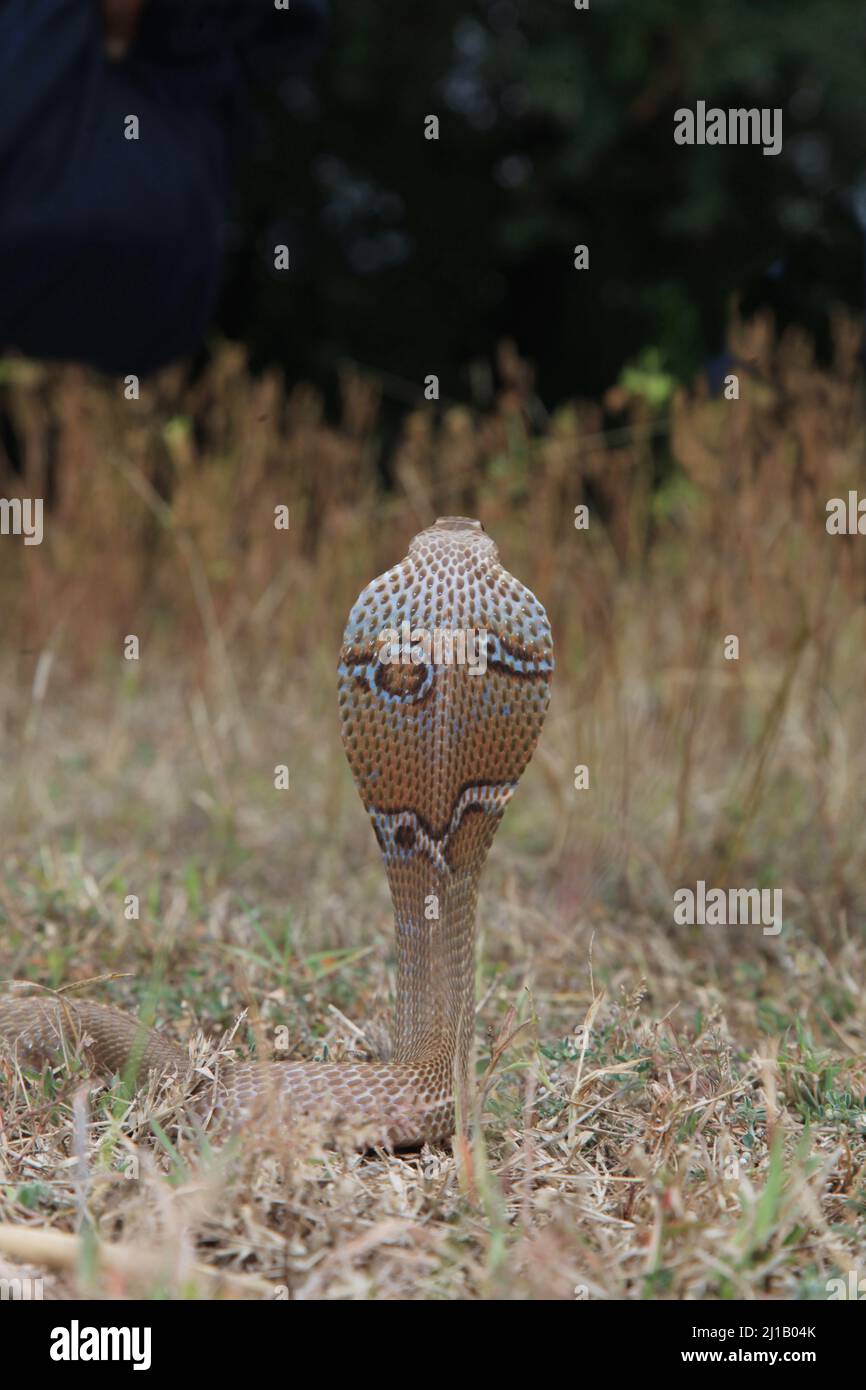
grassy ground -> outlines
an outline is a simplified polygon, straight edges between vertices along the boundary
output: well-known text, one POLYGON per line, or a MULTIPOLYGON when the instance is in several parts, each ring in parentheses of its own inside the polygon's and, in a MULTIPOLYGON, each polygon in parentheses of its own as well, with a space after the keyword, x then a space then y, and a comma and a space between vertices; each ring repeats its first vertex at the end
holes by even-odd
POLYGON ((0 1052, 0 1220, 25 1231, 83 1232, 61 1271, 35 1262, 50 1294, 346 1298, 827 1298, 827 1280, 863 1273, 866 1215, 864 596, 864 540, 826 535, 824 503, 856 486, 866 415, 850 329, 840 321, 835 371, 818 372, 801 340, 752 336, 754 371, 736 404, 677 395, 660 414, 626 391, 561 412, 540 436, 526 429, 530 386, 517 366, 493 415, 408 418, 388 493, 378 481, 376 397, 361 381, 346 381, 341 427, 326 427, 311 393, 251 380, 229 353, 196 385, 169 376, 136 405, 73 373, 18 367, 3 391, 29 494, 51 497, 44 545, 27 549, 4 537, 0 564, 9 613, 0 697, 4 773, 0 790, 0 976, 60 987, 89 980, 86 993, 140 1010, 207 1060, 197 1029, 251 1056, 385 1055, 393 973, 389 900, 378 852, 340 749, 333 675, 344 618, 361 585, 404 554, 407 538, 439 513, 482 516, 507 565, 547 603, 559 660, 549 724, 495 842, 482 889, 478 964, 477 1121, 470 1145, 403 1158, 327 1149, 313 1130, 299 1130, 288 1150, 263 1132, 220 1144, 191 1125, 179 1082, 131 1095, 88 1079, 80 1061, 24 1078, 0 1052), (676 925, 672 894, 701 880, 712 886, 782 889, 784 927, 676 925), (290 532, 273 530, 273 505, 291 506, 290 532), (590 504, 590 530, 573 529, 574 506, 590 504), (275 764, 289 765, 290 790, 274 790, 275 764), (121 657, 129 633, 141 638, 138 662, 121 657), (589 767, 589 789, 574 789, 576 765, 589 767), (739 661, 723 657, 729 635, 739 637, 739 661), (141 902, 137 922, 124 915, 130 894, 141 902))

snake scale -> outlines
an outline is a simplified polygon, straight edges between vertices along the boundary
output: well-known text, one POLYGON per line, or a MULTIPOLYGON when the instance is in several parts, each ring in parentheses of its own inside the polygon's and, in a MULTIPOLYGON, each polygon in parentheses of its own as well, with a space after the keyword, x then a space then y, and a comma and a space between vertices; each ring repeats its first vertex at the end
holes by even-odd
MULTIPOLYGON (((391 1061, 228 1063, 219 1070, 217 1104, 238 1127, 269 1116, 288 1131, 302 1114, 349 1126, 355 1143, 410 1146, 451 1136, 468 1079, 474 1016, 474 937, 479 879, 497 826, 537 743, 548 704, 553 655, 550 626, 539 600, 499 564, 496 546, 476 520, 444 517, 415 537, 404 560, 364 588, 349 615, 339 662, 339 703, 343 745, 384 859, 394 908, 397 971, 396 1010, 391 1061)), ((114 1007, 54 994, 0 997, 0 1032, 23 1058, 48 1057, 81 1042, 99 1071, 133 1075, 187 1070, 188 1050, 114 1007)))

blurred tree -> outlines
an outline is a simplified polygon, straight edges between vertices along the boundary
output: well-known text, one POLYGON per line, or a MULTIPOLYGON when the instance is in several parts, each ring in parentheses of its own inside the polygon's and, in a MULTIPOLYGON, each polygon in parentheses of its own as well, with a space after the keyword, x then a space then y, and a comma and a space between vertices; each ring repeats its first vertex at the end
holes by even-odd
POLYGON ((748 303, 770 298, 781 316, 799 319, 819 334, 831 300, 862 303, 863 238, 855 194, 866 168, 866 109, 862 101, 861 10, 854 0, 791 5, 789 0, 593 0, 584 12, 567 0, 444 0, 407 10, 404 0, 355 0, 335 8, 328 51, 315 77, 289 77, 262 110, 269 130, 268 157, 248 167, 234 232, 237 247, 222 306, 224 328, 249 340, 257 359, 281 361, 291 373, 332 381, 335 364, 346 357, 387 375, 386 391, 413 397, 428 372, 439 373, 443 396, 467 397, 471 365, 507 333, 538 366, 539 388, 548 405, 568 395, 597 393, 644 347, 657 347, 663 367, 685 377, 722 344, 730 293, 746 289, 748 303), (700 100, 709 105, 782 108, 784 149, 773 158, 756 147, 676 146, 673 112, 700 100), (273 244, 291 247, 290 271, 273 271, 273 244), (589 270, 573 269, 573 247, 589 246, 589 270), (424 139, 426 115, 439 117, 439 141, 424 139))

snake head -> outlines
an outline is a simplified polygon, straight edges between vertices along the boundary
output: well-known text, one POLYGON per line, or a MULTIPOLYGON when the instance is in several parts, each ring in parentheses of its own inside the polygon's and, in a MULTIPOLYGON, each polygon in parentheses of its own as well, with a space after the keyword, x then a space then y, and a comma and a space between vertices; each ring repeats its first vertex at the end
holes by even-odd
POLYGON ((448 862, 448 842, 468 817, 467 798, 491 820, 498 819, 534 749, 547 708, 554 653, 546 612, 533 594, 500 565, 496 546, 477 519, 442 517, 412 540, 406 558, 366 587, 353 605, 344 635, 339 672, 339 701, 344 746, 362 798, 373 820, 387 862, 426 849, 438 863, 448 862))

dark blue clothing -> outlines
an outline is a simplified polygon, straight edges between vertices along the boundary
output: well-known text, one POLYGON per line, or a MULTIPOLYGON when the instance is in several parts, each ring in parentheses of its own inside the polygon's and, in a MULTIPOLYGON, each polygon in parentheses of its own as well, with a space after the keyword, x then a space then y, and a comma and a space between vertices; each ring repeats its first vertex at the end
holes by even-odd
POLYGON ((96 0, 0 0, 0 349, 15 348, 31 356, 83 360, 111 373, 147 373, 198 346, 208 324, 219 285, 229 192, 232 136, 252 84, 298 71, 316 52, 323 26, 325 0, 292 0, 289 11, 276 10, 272 0, 147 0, 136 45, 126 61, 114 64, 104 57, 101 19, 96 0), (138 116, 139 140, 125 139, 125 119, 138 116))

